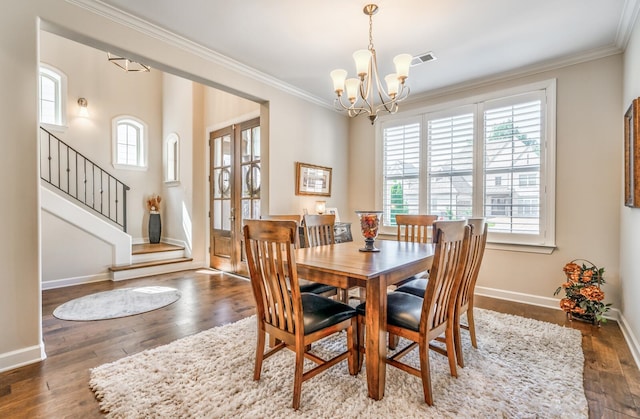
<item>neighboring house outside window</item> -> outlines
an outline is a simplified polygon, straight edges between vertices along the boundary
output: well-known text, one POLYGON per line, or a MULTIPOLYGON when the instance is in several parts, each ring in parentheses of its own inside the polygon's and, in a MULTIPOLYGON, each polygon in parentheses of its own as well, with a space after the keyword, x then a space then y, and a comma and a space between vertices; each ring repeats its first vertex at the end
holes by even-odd
POLYGON ((419 111, 411 117, 388 116, 381 120, 378 139, 381 143, 381 163, 382 182, 378 184, 377 197, 384 212, 382 232, 392 234, 395 226, 395 214, 436 214, 441 219, 455 219, 486 216, 489 227, 488 242, 508 245, 525 245, 532 251, 547 252, 555 246, 555 79, 472 98, 467 103, 463 101, 449 107, 445 104, 419 111))
POLYGON ((142 170, 146 170, 147 166, 147 126, 143 121, 131 116, 126 115, 114 118, 112 122, 113 158, 114 167, 121 169, 142 170))
POLYGON ((66 90, 67 82, 66 74, 57 69, 41 62, 39 77, 39 111, 40 123, 48 125, 50 127, 59 129, 65 126, 66 122, 66 98, 67 94, 66 90))

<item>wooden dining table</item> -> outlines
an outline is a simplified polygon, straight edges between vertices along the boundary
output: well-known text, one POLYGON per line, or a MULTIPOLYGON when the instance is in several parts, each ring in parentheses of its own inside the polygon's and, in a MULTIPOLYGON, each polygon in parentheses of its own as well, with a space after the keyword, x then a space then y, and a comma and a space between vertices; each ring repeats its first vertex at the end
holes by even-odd
POLYGON ((386 330, 387 300, 387 287, 429 269, 433 260, 434 248, 432 244, 411 243, 388 240, 379 240, 374 243, 380 252, 362 252, 358 249, 364 247, 364 242, 348 242, 330 245, 296 249, 295 254, 298 274, 302 278, 347 289, 356 286, 364 287, 366 291, 365 361, 368 386, 368 396, 379 401, 384 395, 386 372, 386 351, 387 347, 386 330))

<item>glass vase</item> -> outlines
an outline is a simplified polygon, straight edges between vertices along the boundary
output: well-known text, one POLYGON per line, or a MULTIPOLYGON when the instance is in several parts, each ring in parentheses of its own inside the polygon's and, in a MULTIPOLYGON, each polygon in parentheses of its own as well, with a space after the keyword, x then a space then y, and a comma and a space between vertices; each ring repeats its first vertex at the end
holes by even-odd
POLYGON ((365 247, 358 249, 363 252, 379 252, 380 250, 373 245, 378 235, 380 223, 382 219, 383 211, 355 211, 359 217, 360 221, 361 232, 365 240, 365 247))

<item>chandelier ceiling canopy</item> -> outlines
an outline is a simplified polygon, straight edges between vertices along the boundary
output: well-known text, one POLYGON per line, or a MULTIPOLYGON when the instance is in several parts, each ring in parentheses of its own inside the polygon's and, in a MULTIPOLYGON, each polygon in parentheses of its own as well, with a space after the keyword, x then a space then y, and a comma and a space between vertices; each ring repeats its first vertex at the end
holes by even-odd
POLYGON ((378 73, 376 52, 373 44, 372 27, 373 16, 378 10, 378 6, 374 4, 367 4, 363 10, 364 14, 369 16, 369 48, 356 51, 353 55, 356 65, 357 77, 347 79, 347 71, 343 69, 337 69, 330 72, 336 95, 335 104, 338 109, 346 111, 351 118, 365 113, 373 125, 379 112, 394 113, 398 111, 398 103, 407 98, 410 88, 404 83, 408 77, 409 69, 413 57, 409 54, 399 54, 393 60, 396 72, 385 76, 386 91, 382 85, 378 73))

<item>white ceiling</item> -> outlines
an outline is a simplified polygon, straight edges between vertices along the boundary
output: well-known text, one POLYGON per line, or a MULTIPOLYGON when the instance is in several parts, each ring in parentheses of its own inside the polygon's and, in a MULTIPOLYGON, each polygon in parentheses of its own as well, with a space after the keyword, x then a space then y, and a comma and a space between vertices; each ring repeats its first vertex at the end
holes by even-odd
MULTIPOLYGON (((404 52, 414 55, 432 51, 438 59, 412 68, 408 83, 414 95, 495 76, 570 63, 623 51, 635 20, 639 0, 377 0, 380 9, 373 19, 373 39, 382 76, 392 71, 392 59, 396 54, 404 52)), ((297 0, 100 0, 104 3, 226 56, 295 87, 328 104, 334 99, 329 71, 344 67, 352 77, 356 71, 351 56, 355 50, 367 48, 368 42, 368 18, 362 11, 365 0, 324 0, 317 2, 297 0)))

